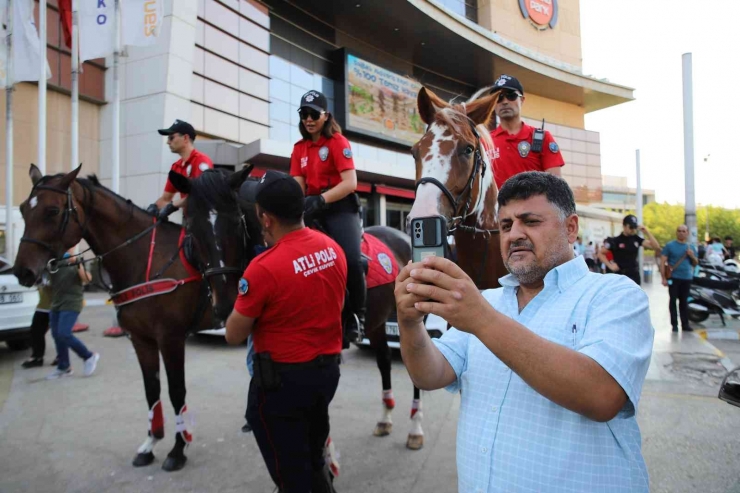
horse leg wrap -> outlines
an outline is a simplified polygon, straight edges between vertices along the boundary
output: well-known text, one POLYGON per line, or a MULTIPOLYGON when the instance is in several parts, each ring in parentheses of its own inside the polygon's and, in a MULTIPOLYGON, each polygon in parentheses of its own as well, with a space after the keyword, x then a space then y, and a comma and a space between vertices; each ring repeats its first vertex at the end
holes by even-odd
POLYGON ((326 441, 324 451, 324 455, 325 461, 333 477, 339 477, 340 472, 339 457, 339 453, 336 449, 333 442, 329 436, 326 441))
POLYGON ((395 401, 392 390, 384 390, 383 393, 383 398, 382 396, 383 403, 386 409, 391 410, 395 408, 395 401))
POLYGON ((420 413, 421 409, 421 401, 418 399, 413 399, 412 404, 410 416, 411 419, 414 419, 417 413, 420 413))
POLYGON ((179 412, 176 417, 176 431, 182 438, 187 446, 191 443, 193 438, 191 433, 188 430, 188 428, 192 428, 192 421, 189 416, 188 413, 187 405, 183 405, 182 409, 179 412))
POLYGON ((148 418, 149 420, 149 432, 152 437, 158 440, 164 438, 164 418, 162 404, 159 399, 152 407, 149 412, 148 418))

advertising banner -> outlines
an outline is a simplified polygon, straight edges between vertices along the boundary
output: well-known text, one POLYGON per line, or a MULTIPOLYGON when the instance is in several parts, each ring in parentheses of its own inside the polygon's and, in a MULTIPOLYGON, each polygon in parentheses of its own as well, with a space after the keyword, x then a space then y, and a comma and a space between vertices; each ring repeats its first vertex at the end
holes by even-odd
POLYGON ((424 134, 425 126, 417 111, 417 95, 422 86, 415 81, 348 54, 346 60, 347 80, 347 105, 346 126, 348 130, 410 146, 416 143, 424 134))

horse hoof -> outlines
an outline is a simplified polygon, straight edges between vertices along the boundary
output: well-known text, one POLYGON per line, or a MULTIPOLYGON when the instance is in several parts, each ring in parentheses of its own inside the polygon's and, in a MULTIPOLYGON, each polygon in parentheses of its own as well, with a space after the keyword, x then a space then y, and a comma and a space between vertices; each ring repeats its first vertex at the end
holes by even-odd
POLYGON ((137 454, 137 455, 133 461, 133 467, 141 467, 151 465, 155 458, 154 453, 150 452, 148 453, 141 453, 137 454))
POLYGON ((169 456, 163 464, 162 469, 169 472, 172 472, 180 470, 184 467, 188 457, 183 456, 181 457, 173 457, 169 456))
POLYGON ((388 423, 378 422, 372 434, 377 437, 382 437, 390 435, 393 427, 393 423, 388 423))
POLYGON ((419 450, 423 447, 424 443, 424 435, 415 435, 409 434, 407 441, 406 447, 411 450, 419 450))

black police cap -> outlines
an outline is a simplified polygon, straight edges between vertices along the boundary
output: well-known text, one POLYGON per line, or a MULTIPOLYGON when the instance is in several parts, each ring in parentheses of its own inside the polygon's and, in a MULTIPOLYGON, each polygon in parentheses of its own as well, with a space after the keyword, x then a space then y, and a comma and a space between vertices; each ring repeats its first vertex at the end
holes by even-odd
POLYGON ((524 95, 524 90, 522 84, 515 77, 504 74, 502 74, 496 81, 493 86, 492 91, 497 91, 503 89, 507 89, 519 92, 522 95, 524 95))
POLYGON ((623 225, 629 226, 633 228, 637 228, 638 226, 638 221, 635 215, 630 214, 630 215, 625 216, 623 220, 623 225))
POLYGON ((184 121, 177 119, 169 128, 163 129, 159 129, 158 132, 160 135, 167 136, 177 133, 184 135, 189 135, 192 141, 196 139, 196 133, 194 127, 190 124, 184 121))
POLYGON ((315 110, 320 112, 327 111, 328 105, 326 97, 320 92, 313 90, 306 92, 301 98, 300 108, 307 107, 315 110))

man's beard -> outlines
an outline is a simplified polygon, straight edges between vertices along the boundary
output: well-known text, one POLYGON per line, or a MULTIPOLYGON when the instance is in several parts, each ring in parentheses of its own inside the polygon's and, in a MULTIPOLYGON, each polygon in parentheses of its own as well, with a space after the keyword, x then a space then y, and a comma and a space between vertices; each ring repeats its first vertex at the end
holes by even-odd
MULTIPOLYGON (((536 259, 526 265, 520 264, 513 266, 509 264, 509 257, 508 255, 505 264, 510 273, 517 279, 519 283, 525 285, 538 283, 544 279, 548 272, 561 263, 559 253, 554 249, 548 249, 544 260, 542 264, 538 263, 536 259)), ((525 241, 511 243, 509 251, 517 247, 524 247, 531 250, 534 257, 534 244, 525 241)), ((564 233, 561 239, 567 242, 567 237, 564 233)))

